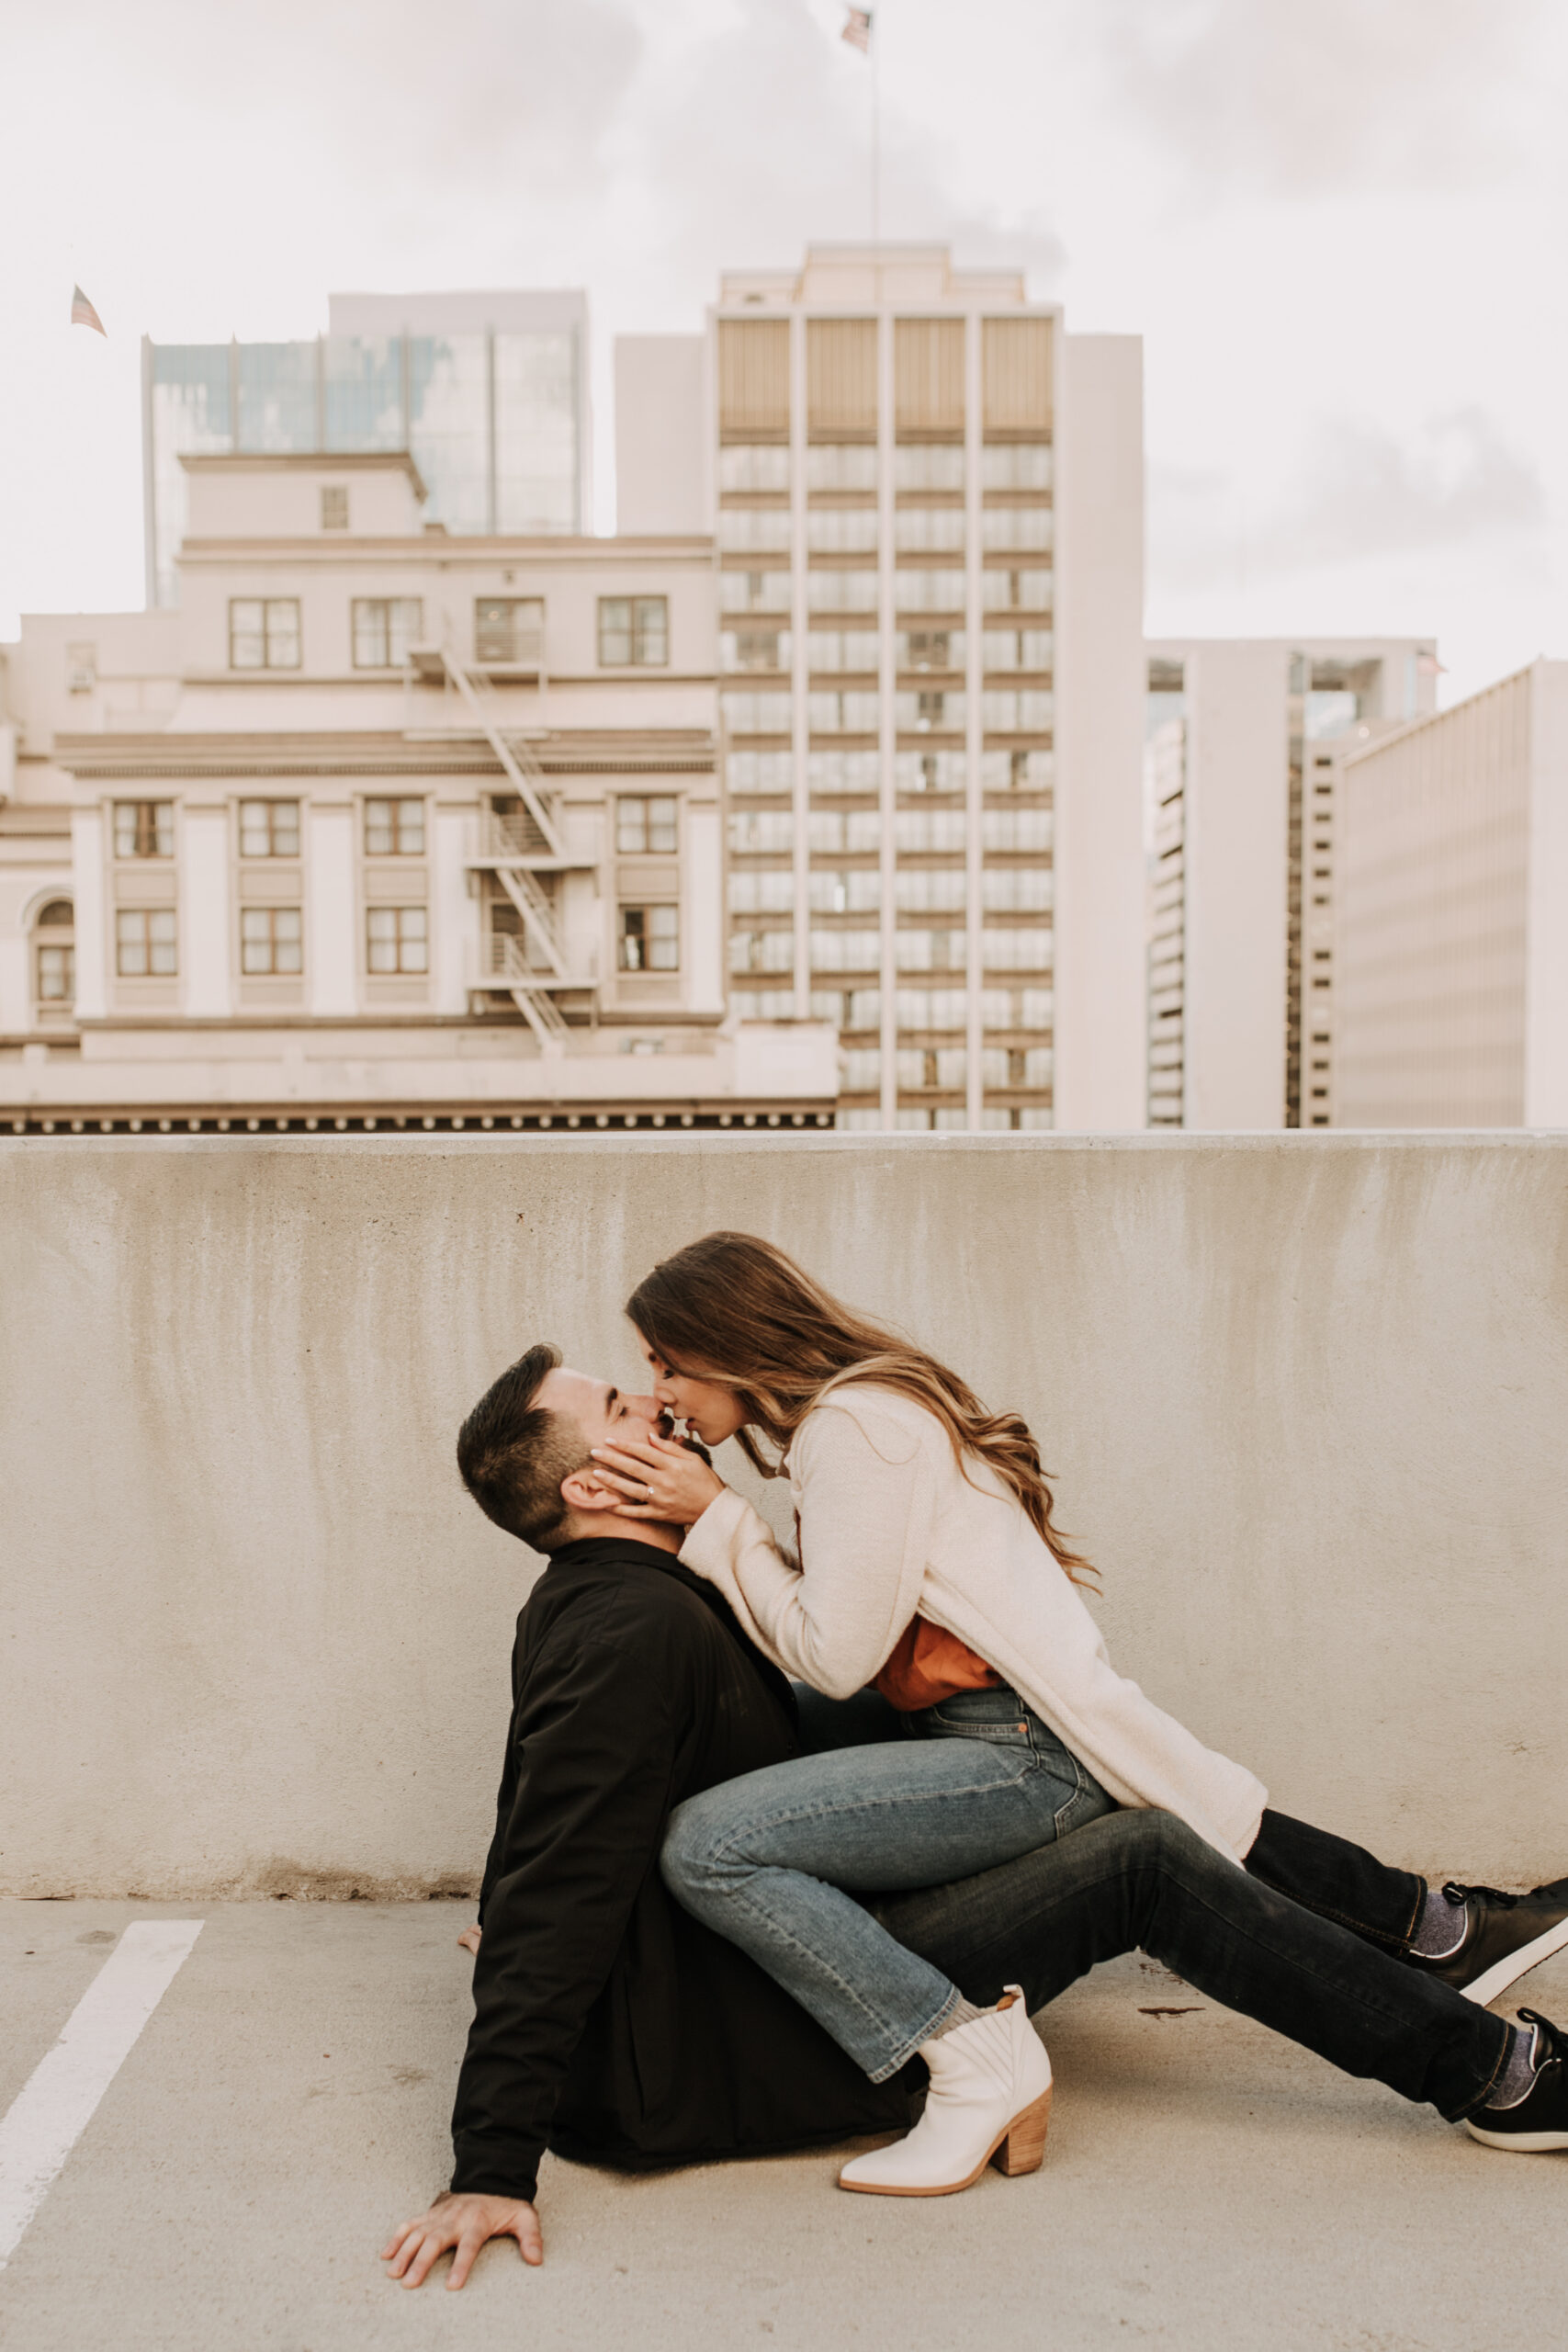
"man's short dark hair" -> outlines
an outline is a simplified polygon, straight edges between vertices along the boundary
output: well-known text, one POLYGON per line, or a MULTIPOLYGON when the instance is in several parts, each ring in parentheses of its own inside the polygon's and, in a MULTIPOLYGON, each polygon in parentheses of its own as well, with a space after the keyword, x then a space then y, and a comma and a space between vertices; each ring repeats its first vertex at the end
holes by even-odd
POLYGON ((534 1401, 547 1374, 561 1363, 560 1350, 547 1342, 531 1348, 492 1384, 461 1425, 456 1456, 464 1485, 488 1518, 534 1549, 547 1553, 569 1541, 570 1511, 559 1492, 564 1479, 589 1463, 589 1448, 582 1429, 570 1416, 541 1408, 534 1401))

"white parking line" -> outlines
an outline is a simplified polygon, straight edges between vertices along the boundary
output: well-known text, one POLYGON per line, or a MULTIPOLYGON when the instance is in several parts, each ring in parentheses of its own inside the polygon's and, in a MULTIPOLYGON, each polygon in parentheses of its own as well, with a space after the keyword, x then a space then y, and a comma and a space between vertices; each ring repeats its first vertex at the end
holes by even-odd
POLYGON ((54 2046, 41 2061, 0 2122, 0 2269, 6 2265, 111 2081, 190 1951, 204 1924, 201 1920, 139 1921, 130 1926, 75 2008, 54 2046))

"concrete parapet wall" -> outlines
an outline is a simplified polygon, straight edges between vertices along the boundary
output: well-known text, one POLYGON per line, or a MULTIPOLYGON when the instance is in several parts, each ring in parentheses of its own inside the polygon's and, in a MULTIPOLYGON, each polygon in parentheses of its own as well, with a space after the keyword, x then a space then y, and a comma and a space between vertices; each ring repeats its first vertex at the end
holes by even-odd
POLYGON ((0 1143, 0 1595, 4 1608, 0 1891, 18 1894, 412 1894, 473 1886, 487 1839, 504 1725, 511 1623, 536 1564, 467 1502, 451 1464, 455 1427, 492 1375, 536 1337, 626 1384, 639 1369, 619 1302, 655 1258, 716 1225, 771 1235, 859 1305, 900 1322, 1034 1426, 1057 1481, 1059 1516, 1104 1570, 1102 1617, 1116 1661, 1205 1737, 1261 1772, 1278 1806, 1360 1837, 1406 1864, 1527 1880, 1562 1869, 1568 1595, 1562 1472, 1568 1417, 1568 1137, 845 1138, 841 1137, 0 1143))

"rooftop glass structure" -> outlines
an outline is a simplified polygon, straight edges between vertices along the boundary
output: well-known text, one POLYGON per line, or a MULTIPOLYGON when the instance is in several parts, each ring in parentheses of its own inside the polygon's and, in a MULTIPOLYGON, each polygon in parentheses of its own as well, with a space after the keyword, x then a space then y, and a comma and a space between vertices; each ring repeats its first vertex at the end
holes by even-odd
POLYGON ((370 335, 322 335, 299 342, 204 345, 143 344, 143 415, 149 605, 177 603, 176 554, 186 528, 186 486, 180 457, 193 454, 365 452, 408 449, 430 492, 424 517, 459 535, 571 535, 587 527, 583 325, 571 322, 534 328, 370 335))

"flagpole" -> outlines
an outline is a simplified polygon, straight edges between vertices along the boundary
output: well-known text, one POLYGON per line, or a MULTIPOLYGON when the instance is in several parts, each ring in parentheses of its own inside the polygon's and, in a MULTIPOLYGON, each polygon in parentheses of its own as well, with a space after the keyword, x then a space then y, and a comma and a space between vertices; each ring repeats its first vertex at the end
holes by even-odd
POLYGON ((879 62, 880 42, 874 34, 871 43, 872 115, 872 158, 871 220, 873 246, 878 248, 880 242, 880 69, 879 62))

